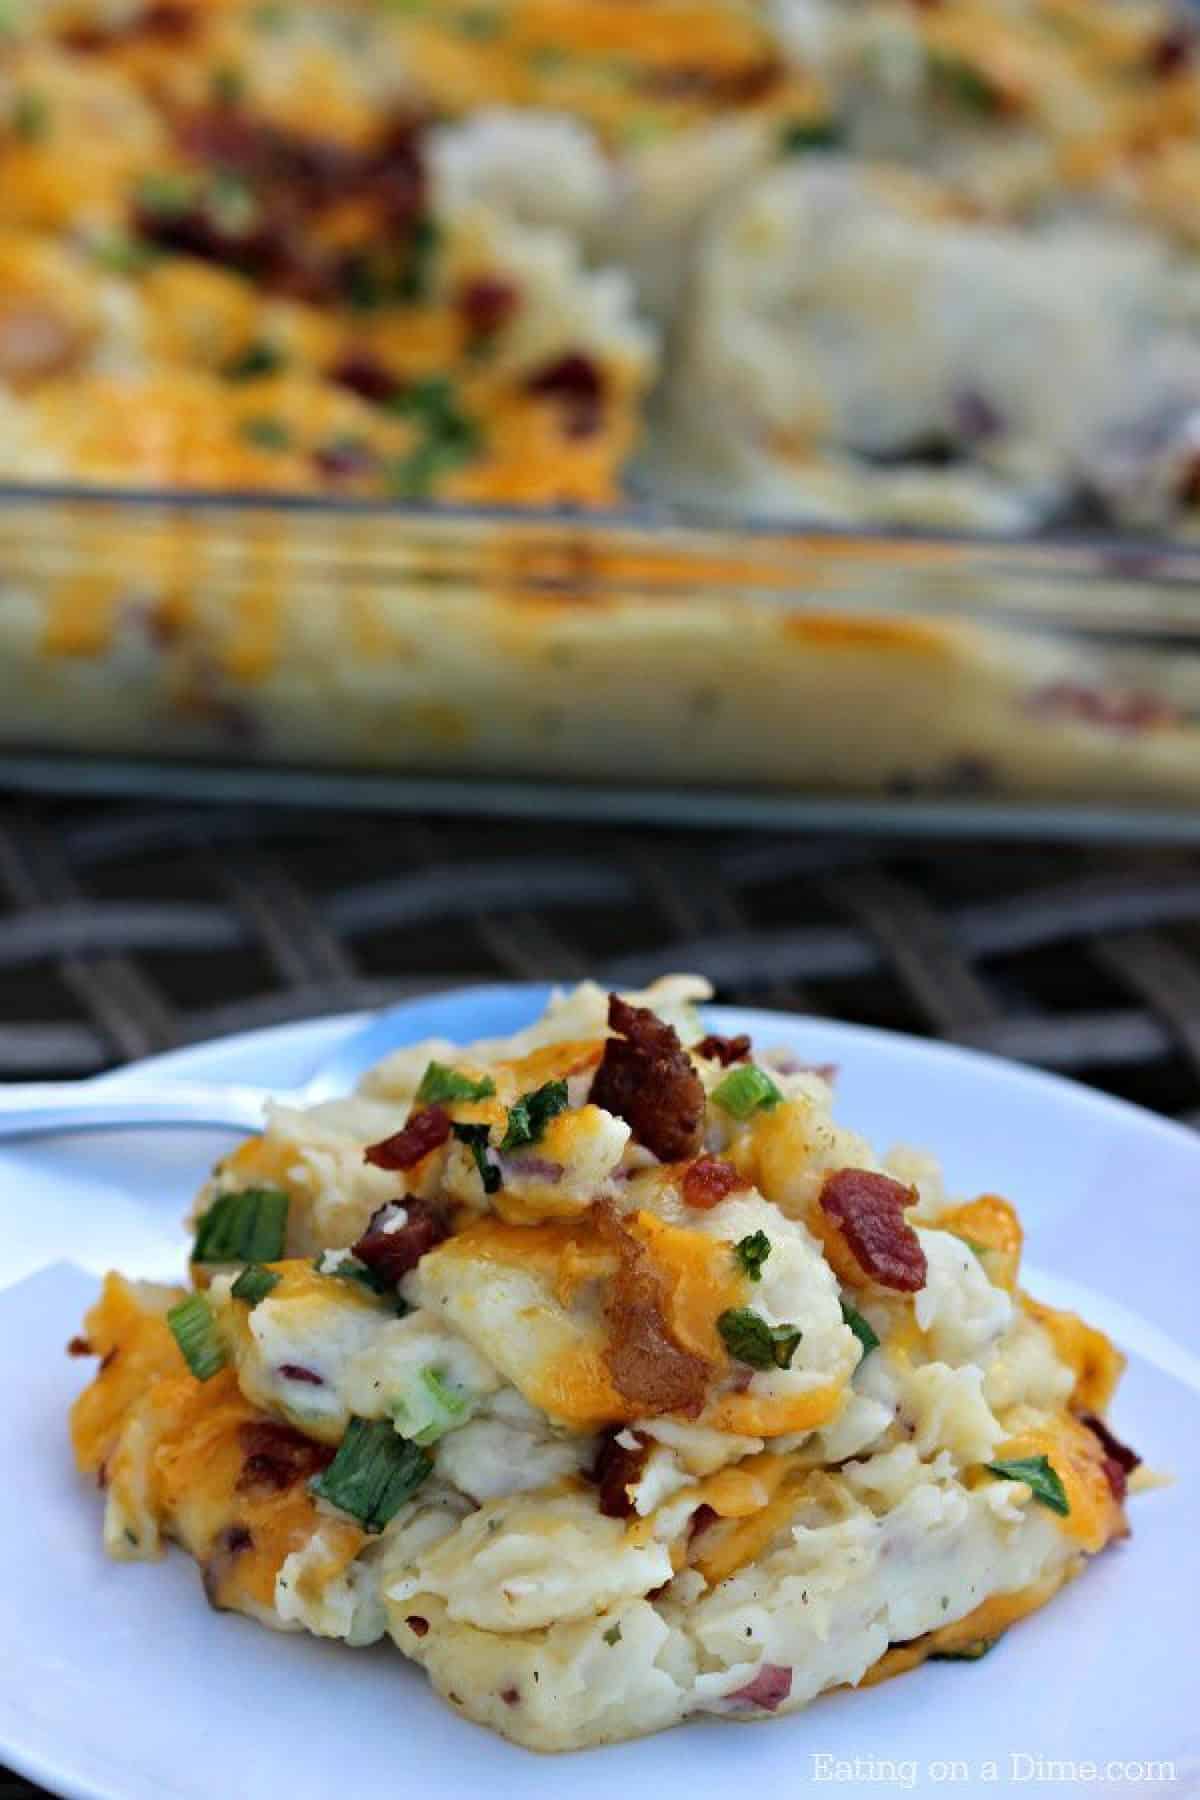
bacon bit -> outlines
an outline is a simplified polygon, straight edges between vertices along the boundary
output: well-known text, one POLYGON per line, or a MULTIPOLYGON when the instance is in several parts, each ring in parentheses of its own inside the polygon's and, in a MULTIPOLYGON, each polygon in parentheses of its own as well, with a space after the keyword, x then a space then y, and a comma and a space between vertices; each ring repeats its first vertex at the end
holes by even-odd
POLYGON ((640 1479, 649 1455, 649 1446, 640 1438, 633 1450, 618 1442, 619 1431, 612 1429, 602 1435, 596 1457, 590 1472, 591 1479, 597 1484, 599 1491, 598 1505, 601 1513, 611 1518, 627 1518, 633 1516, 635 1508, 629 1491, 640 1479))
POLYGON ((711 1033, 693 1047, 693 1053, 707 1060, 716 1060, 724 1067, 750 1058, 752 1044, 749 1035, 743 1034, 730 1038, 711 1033))
POLYGON ((497 277, 481 277, 465 283, 458 296, 457 303, 471 337, 475 339, 491 337, 507 323, 518 307, 520 298, 519 291, 513 283, 497 277))
POLYGON ((821 1211, 839 1228, 854 1259, 865 1276, 880 1285, 901 1292, 916 1292, 926 1284, 928 1262, 915 1232, 904 1217, 904 1209, 916 1202, 917 1191, 881 1174, 851 1167, 827 1175, 820 1194, 821 1211))
POLYGON ((404 1620, 407 1627, 419 1638, 426 1636, 430 1628, 428 1620, 418 1615, 410 1615, 404 1620))
POLYGON ((318 474, 330 480, 346 480, 368 476, 378 468, 378 459, 371 447, 360 441, 347 439, 334 441, 316 449, 312 456, 313 466, 318 474))
POLYGON ((388 1202, 372 1214, 365 1232, 351 1247, 351 1253, 387 1283, 395 1284, 416 1265, 424 1254, 450 1235, 449 1223, 443 1211, 432 1202, 406 1195, 402 1201, 388 1202), (408 1216, 403 1223, 388 1230, 389 1223, 402 1212, 408 1216))
POLYGON ((527 391, 536 396, 550 398, 561 403, 564 433, 571 438, 587 437, 598 431, 601 425, 604 396, 604 376, 591 357, 572 351, 544 367, 526 381, 527 391))
POLYGON ((501 1691, 500 1697, 505 1704, 511 1707, 520 1704, 520 1694, 518 1689, 514 1686, 509 1686, 501 1691))
POLYGON ((1185 25, 1179 24, 1162 32, 1152 45, 1148 57, 1148 67, 1151 74, 1161 79, 1173 77, 1188 68, 1194 56, 1196 45, 1196 36, 1185 25))
POLYGON ((238 1557, 253 1547, 254 1541, 251 1531, 242 1523, 234 1523, 217 1534, 209 1554, 203 1565, 202 1578, 206 1597, 213 1609, 222 1610, 220 1589, 238 1557))
POLYGON ((618 1265, 610 1286, 604 1313, 610 1329, 604 1360, 616 1391, 646 1414, 677 1412, 693 1418, 703 1409, 711 1369, 706 1361, 676 1343, 667 1321, 663 1282, 644 1246, 627 1231, 610 1205, 595 1202, 590 1212, 600 1232, 617 1252, 618 1265))
POLYGON ((731 1193, 748 1185, 747 1181, 731 1164, 713 1156, 704 1156, 689 1164, 684 1172, 681 1185, 683 1199, 686 1205, 699 1210, 710 1210, 718 1205, 731 1193))
POLYGON ((727 1698, 748 1707, 754 1707, 773 1712, 790 1696, 794 1671, 789 1667, 764 1663, 752 1680, 743 1687, 730 1694, 727 1698))
POLYGON ((198 18, 191 8, 174 0, 160 0, 155 4, 148 5, 127 21, 106 27, 98 23, 78 23, 67 28, 61 35, 61 42, 68 48, 80 53, 91 53, 141 41, 183 42, 193 35, 198 18))
POLYGON ((1068 681, 1058 681, 1036 690, 1029 698, 1027 709, 1032 716, 1045 719, 1066 718, 1115 732, 1134 734, 1180 722, 1179 710, 1160 696, 1148 693, 1107 691, 1068 681))
POLYGON ((1126 1498, 1129 1474, 1141 1465, 1142 1460, 1138 1454, 1120 1441, 1098 1415, 1087 1413, 1081 1415, 1081 1423, 1096 1437, 1104 1451, 1102 1466, 1114 1498, 1119 1504, 1126 1498))
POLYGON ((90 1342, 85 1336, 77 1335, 70 1339, 66 1348, 68 1355, 72 1357, 86 1357, 94 1354, 93 1348, 90 1342))
POLYGON ((385 404, 401 393, 402 383, 372 352, 362 349, 351 349, 344 352, 328 371, 328 379, 373 404, 385 404))
POLYGON ((763 58, 739 68, 720 69, 704 64, 684 64, 655 68, 646 75, 642 82, 643 91, 661 100, 688 101, 706 101, 733 106, 752 104, 762 99, 776 87, 785 74, 784 66, 778 58, 763 58))
POLYGON ((324 1386, 325 1382, 323 1377, 318 1373, 301 1365, 289 1363, 278 1366, 278 1374, 283 1378, 298 1383, 316 1386, 324 1386))
POLYGON ((443 1107, 434 1105, 413 1115, 402 1129, 388 1138, 367 1147, 364 1151, 364 1160, 370 1165, 391 1171, 411 1169, 432 1151, 446 1142, 450 1135, 452 1119, 443 1107))
POLYGON ((704 1087, 673 1028, 659 1020, 651 1010, 631 1006, 614 993, 609 996, 608 1024, 619 1036, 608 1039, 589 1097, 591 1102, 629 1123, 635 1139, 664 1161, 682 1161, 695 1155, 702 1146, 705 1105, 704 1087))
POLYGON ((239 1442, 245 1459, 234 1491, 242 1493, 258 1488, 282 1491, 320 1472, 333 1460, 333 1448, 309 1439, 289 1425, 268 1420, 246 1422, 239 1429, 239 1442))

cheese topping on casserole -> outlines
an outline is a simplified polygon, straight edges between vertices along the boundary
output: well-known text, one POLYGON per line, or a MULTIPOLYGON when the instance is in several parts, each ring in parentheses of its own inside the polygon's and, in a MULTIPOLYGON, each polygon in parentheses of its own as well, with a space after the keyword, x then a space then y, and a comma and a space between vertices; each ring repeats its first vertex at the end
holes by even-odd
POLYGON ((1194 269, 1200 185, 1200 59, 1187 15, 1158 0, 610 0, 282 0, 7 0, 0 62, 0 475, 42 481, 539 505, 612 503, 621 496, 644 419, 653 426, 637 479, 653 491, 772 514, 1019 530, 1080 513, 1143 528, 1186 523, 1200 493, 1200 295, 1194 269))
POLYGON ((652 1732, 702 1712, 735 1719, 792 1711, 829 1687, 870 1683, 936 1655, 974 1658, 1127 1529, 1123 1501, 1136 1459, 1103 1422, 1123 1361, 1102 1333, 1021 1293, 1021 1225, 1007 1199, 947 1197, 930 1158, 901 1150, 884 1159, 832 1117, 830 1076, 747 1039, 706 1036, 696 1010, 707 984, 677 976, 624 999, 585 983, 515 1037, 459 1047, 434 1041, 395 1053, 347 1100, 272 1113, 264 1132, 222 1163, 196 1202, 191 1289, 145 1289, 111 1274, 73 1349, 101 1359, 71 1418, 77 1462, 104 1490, 106 1547, 117 1558, 153 1557, 173 1538, 197 1558, 212 1605, 359 1645, 389 1635, 462 1713, 538 1750, 568 1749, 652 1732))

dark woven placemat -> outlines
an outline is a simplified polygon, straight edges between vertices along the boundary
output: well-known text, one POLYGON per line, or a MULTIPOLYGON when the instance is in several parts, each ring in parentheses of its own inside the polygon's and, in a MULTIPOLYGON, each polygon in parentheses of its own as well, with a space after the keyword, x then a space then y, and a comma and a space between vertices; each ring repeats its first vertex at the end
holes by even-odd
POLYGON ((986 1048, 1063 1071, 1173 1115, 1200 1121, 1200 853, 721 834, 255 809, 7 802, 0 808, 0 1078, 92 1073, 114 1063, 229 1031, 381 1002, 429 986, 468 980, 583 977, 633 982, 672 968, 707 973, 722 998, 829 1014, 986 1048))
MULTIPOLYGON (((0 1078, 91 1074, 115 1063, 235 1030, 384 1002, 434 985, 482 979, 595 978, 631 984, 672 969, 707 973, 721 998, 825 1014, 983 1047, 1059 1070, 1178 1118, 1200 1124, 1200 853, 727 835, 270 810, 15 802, 0 803, 0 1078)), ((0 1771, 0 1798, 39 1792, 0 1771)))

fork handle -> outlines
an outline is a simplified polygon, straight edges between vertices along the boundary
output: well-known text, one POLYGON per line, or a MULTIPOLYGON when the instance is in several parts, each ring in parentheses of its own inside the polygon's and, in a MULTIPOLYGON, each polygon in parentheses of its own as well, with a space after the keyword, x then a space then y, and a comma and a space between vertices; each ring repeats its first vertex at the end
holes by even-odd
POLYGON ((149 1089, 93 1090, 90 1083, 76 1082, 12 1083, 0 1086, 0 1139, 123 1128, 225 1128, 251 1133, 262 1127, 268 1090, 246 1085, 211 1085, 169 1082, 149 1089))

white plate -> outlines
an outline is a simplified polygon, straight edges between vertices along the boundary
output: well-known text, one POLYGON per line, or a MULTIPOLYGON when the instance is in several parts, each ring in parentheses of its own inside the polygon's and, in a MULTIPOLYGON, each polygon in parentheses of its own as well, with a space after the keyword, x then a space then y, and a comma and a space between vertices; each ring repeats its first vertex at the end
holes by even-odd
MULTIPOLYGON (((516 1749, 455 1717, 398 1654, 277 1635, 205 1605, 194 1566, 179 1552, 154 1565, 113 1566, 101 1555, 99 1499, 75 1477, 66 1440, 65 1410, 87 1371, 62 1353, 106 1265, 157 1275, 182 1268, 181 1213, 224 1140, 214 1135, 131 1134, 22 1148, 0 1156, 0 1360, 8 1418, 0 1506, 0 1758, 63 1794, 107 1800, 311 1800, 515 1794, 522 1800, 610 1800, 614 1794, 668 1800, 792 1800, 801 1790, 852 1795, 899 1792, 1060 1794, 1072 1773, 1088 1793, 1200 1792, 1200 1709, 1196 1705, 1195 1619, 1200 1577, 1195 1498, 1200 1489, 1200 1347, 1195 1298, 1200 1245, 1200 1137, 1069 1083, 951 1048, 818 1020, 712 1009, 714 1027, 792 1046, 804 1060, 839 1064, 838 1114, 883 1147, 899 1140, 937 1149, 955 1190, 1005 1190, 1017 1200, 1028 1232, 1027 1285, 1047 1300, 1079 1307, 1131 1353, 1114 1423, 1154 1466, 1172 1470, 1176 1485, 1133 1501, 1134 1539, 1104 1555, 1046 1611, 1015 1629, 982 1664, 933 1664, 866 1694, 836 1693, 796 1716, 753 1729, 702 1721, 642 1742, 550 1760, 516 1749)), ((257 1033, 158 1060, 158 1073, 293 1085, 351 1023, 335 1021, 257 1033)), ((411 1035, 423 1035, 418 1001, 411 1035)))

